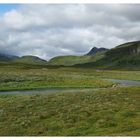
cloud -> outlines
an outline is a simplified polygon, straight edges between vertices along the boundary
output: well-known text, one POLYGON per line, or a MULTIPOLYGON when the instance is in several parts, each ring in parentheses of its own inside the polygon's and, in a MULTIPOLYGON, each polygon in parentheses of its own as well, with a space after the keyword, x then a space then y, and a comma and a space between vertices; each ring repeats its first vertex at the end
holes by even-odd
POLYGON ((135 5, 123 4, 124 5, 116 4, 92 4, 88 5, 78 4, 74 5, 70 4, 35 4, 32 5, 26 4, 15 9, 5 12, 0 18, 0 26, 1 24, 0 33, 0 52, 10 53, 21 56, 24 55, 35 55, 45 59, 49 59, 56 56, 61 55, 82 55, 86 53, 94 46, 111 48, 115 46, 128 41, 139 40, 140 36, 139 34, 140 30, 140 16, 139 12, 140 4, 135 5))

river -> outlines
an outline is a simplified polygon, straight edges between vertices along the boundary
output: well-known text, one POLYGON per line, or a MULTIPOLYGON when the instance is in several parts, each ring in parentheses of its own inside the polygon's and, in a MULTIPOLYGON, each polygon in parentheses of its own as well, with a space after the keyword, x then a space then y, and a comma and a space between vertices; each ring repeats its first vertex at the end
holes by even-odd
MULTIPOLYGON (((45 94, 49 93, 47 94, 51 93, 64 92, 68 92, 70 93, 78 91, 78 92, 81 91, 86 92, 84 91, 98 90, 103 89, 107 89, 105 88, 85 88, 81 89, 80 87, 80 89, 76 88, 75 89, 71 88, 64 88, 66 89, 62 88, 64 89, 60 88, 62 89, 37 89, 29 90, 13 91, 0 91, 0 94, 38 94, 45 93, 45 94)), ((111 81, 117 84, 117 86, 121 87, 132 86, 140 86, 140 81, 125 80, 111 79, 103 79, 101 80, 111 81)))

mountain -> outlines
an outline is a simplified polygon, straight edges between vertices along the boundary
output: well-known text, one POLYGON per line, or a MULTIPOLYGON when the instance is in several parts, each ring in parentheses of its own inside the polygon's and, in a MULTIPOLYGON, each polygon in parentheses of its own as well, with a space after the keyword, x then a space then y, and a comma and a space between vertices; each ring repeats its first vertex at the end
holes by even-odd
POLYGON ((88 68, 105 69, 126 69, 140 70, 140 41, 134 41, 132 42, 128 42, 117 46, 109 50, 104 48, 97 48, 95 47, 90 50, 86 55, 80 56, 71 56, 73 55, 65 56, 61 56, 55 57, 50 60, 47 63, 47 61, 35 56, 31 56, 31 55, 19 57, 11 55, 4 54, 0 53, 0 62, 1 64, 6 62, 8 65, 11 64, 20 64, 39 65, 47 65, 48 67, 51 66, 68 66, 88 68))
POLYGON ((0 62, 8 62, 18 58, 18 56, 11 55, 2 53, 0 53, 0 62))
POLYGON ((114 48, 110 50, 105 54, 108 56, 112 56, 117 57, 118 55, 121 56, 132 55, 132 56, 136 55, 140 53, 140 41, 136 41, 134 42, 128 42, 115 47, 116 48, 114 48))
POLYGON ((48 63, 48 65, 58 65, 71 66, 77 64, 79 64, 89 62, 90 58, 90 56, 74 56, 70 55, 68 56, 60 56, 52 58, 48 63))
POLYGON ((136 41, 132 42, 128 42, 124 44, 122 44, 106 52, 106 56, 103 60, 103 61, 107 61, 105 62, 107 63, 111 61, 112 62, 112 66, 110 67, 127 68, 133 68, 131 67, 136 68, 134 67, 138 68, 139 67, 140 69, 140 41, 136 41))
POLYGON ((29 55, 20 57, 13 55, 6 54, 2 53, 0 53, 0 64, 5 64, 9 65, 18 63, 18 64, 22 63, 20 64, 26 64, 41 65, 46 65, 47 61, 42 59, 38 57, 29 55))
POLYGON ((69 56, 71 55, 67 56, 60 56, 52 58, 50 61, 49 60, 47 64, 50 65, 56 65, 71 66, 77 64, 82 64, 90 62, 94 62, 102 58, 104 54, 101 52, 99 52, 94 55, 90 55, 76 56, 69 56))
POLYGON ((117 69, 115 68, 122 69, 132 69, 139 70, 140 68, 140 41, 135 41, 133 42, 128 42, 115 47, 116 48, 113 48, 105 52, 104 57, 103 57, 97 61, 96 62, 92 62, 86 63, 82 65, 83 64, 80 64, 76 66, 85 67, 93 67, 97 68, 112 69, 117 69))
POLYGON ((27 55, 28 56, 23 56, 13 60, 13 63, 17 63, 26 64, 41 65, 46 65, 47 61, 35 56, 27 55))
POLYGON ((90 62, 94 62, 102 58, 104 54, 104 52, 108 50, 109 49, 104 48, 100 48, 94 47, 85 55, 81 56, 67 55, 69 56, 59 56, 52 58, 49 62, 48 60, 48 65, 56 65, 71 66, 77 64, 82 64, 90 62))
POLYGON ((105 48, 100 48, 94 47, 85 55, 94 55, 99 52, 103 52, 109 50, 105 48))

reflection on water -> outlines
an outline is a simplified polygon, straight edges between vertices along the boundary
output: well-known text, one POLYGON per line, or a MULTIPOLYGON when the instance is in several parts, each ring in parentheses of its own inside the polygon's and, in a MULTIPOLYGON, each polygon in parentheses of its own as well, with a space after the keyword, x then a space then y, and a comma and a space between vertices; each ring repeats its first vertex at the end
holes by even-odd
MULTIPOLYGON (((107 89, 105 88, 86 88, 80 89, 82 88, 78 89, 79 88, 73 89, 71 88, 67 89, 69 88, 65 89, 64 88, 62 89, 37 89, 31 90, 15 91, 0 91, 0 94, 41 94, 45 93, 46 94, 53 93, 62 92, 60 93, 65 92, 69 93, 76 92, 82 92, 93 91, 103 89, 107 89)), ((125 80, 111 79, 101 79, 104 80, 111 81, 116 83, 120 85, 118 86, 140 86, 140 81, 125 80)))

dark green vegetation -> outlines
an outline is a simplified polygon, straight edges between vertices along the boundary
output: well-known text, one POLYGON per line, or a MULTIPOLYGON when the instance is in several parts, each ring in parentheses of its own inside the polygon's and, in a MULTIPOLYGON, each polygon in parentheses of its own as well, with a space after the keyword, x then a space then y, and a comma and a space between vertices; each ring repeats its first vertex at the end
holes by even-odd
POLYGON ((18 135, 23 136, 43 135, 48 136, 140 136, 140 101, 139 103, 140 95, 140 87, 130 87, 128 88, 121 88, 104 90, 96 91, 83 92, 71 93, 43 94, 23 95, 0 95, 0 136, 14 136, 18 135))
POLYGON ((95 63, 98 65, 102 65, 103 63, 104 67, 116 68, 120 68, 135 69, 140 69, 140 41, 136 41, 138 42, 133 42, 127 43, 120 45, 115 48, 111 49, 112 50, 107 51, 105 57, 100 60, 97 62, 95 63))

